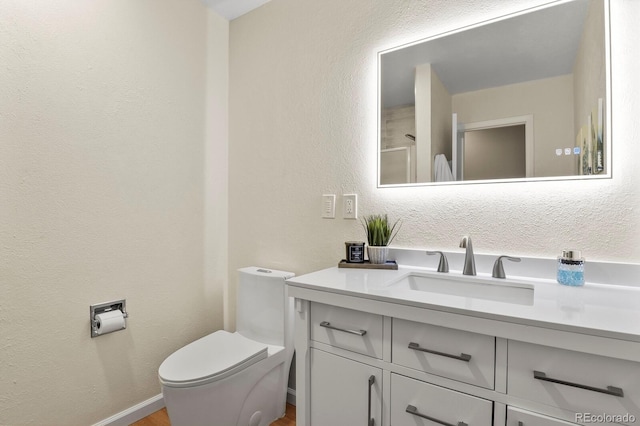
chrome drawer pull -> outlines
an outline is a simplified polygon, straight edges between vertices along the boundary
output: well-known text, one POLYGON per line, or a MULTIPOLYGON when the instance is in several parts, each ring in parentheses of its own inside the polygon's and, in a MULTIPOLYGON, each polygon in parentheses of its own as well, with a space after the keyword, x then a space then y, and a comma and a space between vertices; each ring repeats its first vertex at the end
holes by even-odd
POLYGON ((406 412, 415 416, 423 418, 442 425, 447 426, 468 426, 467 424, 463 422, 458 422, 456 425, 449 423, 427 416, 418 412, 416 407, 412 405, 408 405, 406 409, 406 412))
POLYGON ((421 348, 419 344, 414 342, 410 342, 407 348, 414 350, 433 354, 446 357, 468 362, 471 360, 472 356, 467 354, 461 353, 459 356, 436 351, 423 348, 421 348))
POLYGON ((324 321, 323 320, 320 324, 321 327, 323 327, 338 331, 340 331, 360 336, 364 336, 366 334, 366 330, 354 330, 339 328, 332 326, 331 326, 330 322, 324 321))
POLYGON ((375 382, 375 376, 371 375, 368 380, 368 426, 375 426, 375 420, 371 415, 372 393, 372 388, 375 382))
POLYGON ((534 378, 540 380, 560 384, 578 388, 592 391, 620 397, 625 397, 622 389, 617 387, 611 386, 607 386, 607 389, 598 388, 586 385, 579 384, 552 378, 547 377, 545 373, 538 371, 533 371, 534 378))

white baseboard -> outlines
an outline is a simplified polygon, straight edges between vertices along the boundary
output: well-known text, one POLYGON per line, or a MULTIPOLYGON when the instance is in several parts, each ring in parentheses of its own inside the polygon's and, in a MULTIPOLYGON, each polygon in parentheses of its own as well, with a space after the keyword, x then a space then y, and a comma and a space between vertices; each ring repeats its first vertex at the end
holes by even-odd
POLYGON ((128 426, 137 421, 165 407, 162 393, 151 398, 99 422, 96 423, 92 426, 128 426))
MULTIPOLYGON (((98 422, 91 426, 128 426, 145 417, 165 407, 164 400, 162 394, 160 394, 120 412, 108 418, 98 422)), ((288 387, 287 392, 287 403, 294 405, 296 405, 296 390, 288 387)))
POLYGON ((288 403, 295 406, 296 404, 296 390, 291 388, 288 388, 287 391, 287 403, 288 403))

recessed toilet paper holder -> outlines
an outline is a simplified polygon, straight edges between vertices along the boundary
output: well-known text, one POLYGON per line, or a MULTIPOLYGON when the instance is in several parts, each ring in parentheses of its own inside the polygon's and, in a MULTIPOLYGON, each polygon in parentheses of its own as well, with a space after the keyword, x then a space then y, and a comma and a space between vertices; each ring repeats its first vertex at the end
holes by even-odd
MULTIPOLYGON (((119 300, 90 305, 90 320, 91 338, 100 336, 109 333, 104 333, 98 334, 98 321, 96 317, 97 315, 116 310, 120 310, 122 312, 125 319, 128 318, 128 314, 126 310, 126 299, 121 299, 123 300, 119 300)), ((124 325, 121 329, 126 329, 126 319, 124 325)), ((117 330, 113 330, 112 332, 117 330)))

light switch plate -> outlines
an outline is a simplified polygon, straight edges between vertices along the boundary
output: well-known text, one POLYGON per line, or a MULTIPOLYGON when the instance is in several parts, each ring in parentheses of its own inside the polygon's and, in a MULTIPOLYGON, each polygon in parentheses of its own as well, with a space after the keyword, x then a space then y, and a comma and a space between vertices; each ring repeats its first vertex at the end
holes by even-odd
POLYGON ((322 194, 322 218, 328 218, 332 219, 335 218, 335 201, 336 197, 335 194, 322 194))
POLYGON ((343 219, 357 219, 357 194, 343 194, 343 219))

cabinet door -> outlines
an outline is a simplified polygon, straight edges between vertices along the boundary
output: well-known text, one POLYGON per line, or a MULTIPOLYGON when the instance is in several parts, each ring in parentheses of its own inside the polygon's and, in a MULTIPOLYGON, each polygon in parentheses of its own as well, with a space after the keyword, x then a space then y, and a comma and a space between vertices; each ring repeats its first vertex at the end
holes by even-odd
POLYGON ((311 371, 310 384, 310 406, 311 426, 360 426, 381 426, 382 412, 382 370, 362 363, 315 349, 311 349, 310 356, 311 371))

